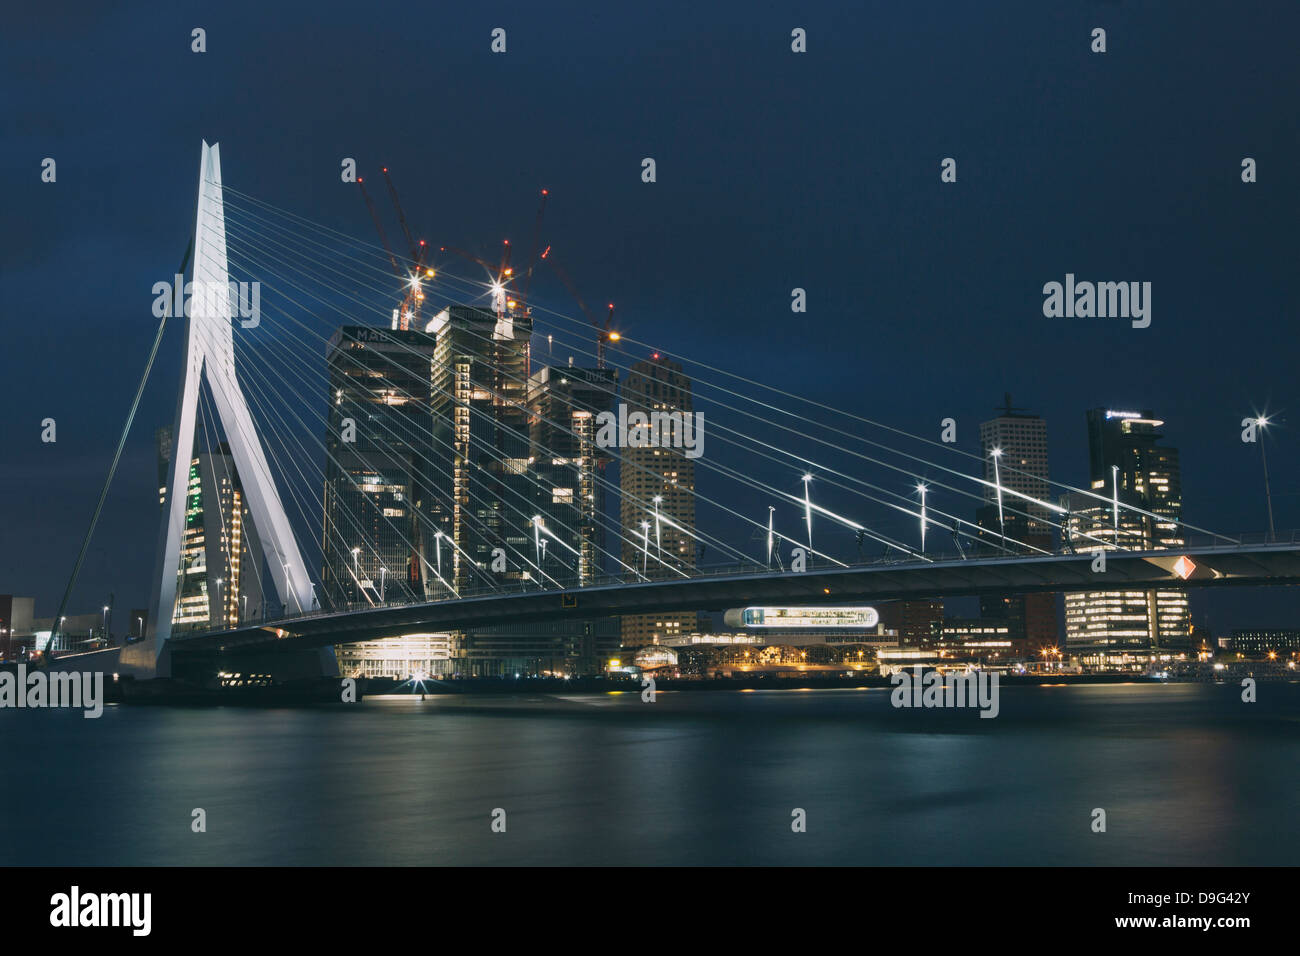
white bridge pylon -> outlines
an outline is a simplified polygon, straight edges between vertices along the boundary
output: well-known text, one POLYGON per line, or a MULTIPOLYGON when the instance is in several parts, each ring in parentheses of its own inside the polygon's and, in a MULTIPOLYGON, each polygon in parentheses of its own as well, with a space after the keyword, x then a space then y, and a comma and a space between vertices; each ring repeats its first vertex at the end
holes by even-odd
POLYGON ((201 378, 205 375, 267 562, 273 586, 287 612, 311 610, 313 588, 243 394, 236 380, 219 145, 202 144, 192 275, 186 330, 185 367, 172 436, 171 454, 146 640, 123 649, 121 662, 124 669, 153 676, 170 676, 170 659, 164 652, 171 633, 178 583, 192 453, 201 378))

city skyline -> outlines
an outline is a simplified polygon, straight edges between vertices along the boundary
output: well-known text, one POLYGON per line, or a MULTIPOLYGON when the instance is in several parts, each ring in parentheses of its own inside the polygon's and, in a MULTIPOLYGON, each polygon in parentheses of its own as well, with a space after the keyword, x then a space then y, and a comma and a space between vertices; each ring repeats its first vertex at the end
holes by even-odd
MULTIPOLYGON (((660 355, 624 367, 628 376, 619 390, 617 369, 531 368, 532 312, 498 294, 495 311, 451 304, 435 310, 425 329, 345 325, 328 336, 327 372, 321 589, 328 609, 388 604, 387 576, 392 565, 395 603, 452 597, 479 579, 508 584, 512 574, 518 583, 580 587, 603 574, 611 557, 636 580, 691 572, 708 539, 696 536, 693 457, 667 447, 600 448, 595 423, 607 415, 623 419, 639 413, 692 416, 691 384, 679 364, 660 355), (605 548, 606 465, 613 456, 619 463, 619 558, 605 548), (527 559, 527 535, 507 514, 527 517, 536 553, 527 559), (442 538, 450 545, 443 567, 442 538)), ((985 503, 976 508, 982 552, 995 555, 1010 542, 1046 553, 1057 547, 1055 511, 1062 511, 1059 540, 1068 547, 1127 547, 1131 536, 1142 549, 1182 547, 1179 451, 1159 444, 1161 422, 1149 411, 1087 410, 1092 498, 1079 491, 1062 495, 1059 510, 1051 501, 1045 420, 1014 405, 1008 393, 998 416, 980 424, 985 503), (1115 506, 1106 505, 1107 474, 1115 506)), ((1150 592, 1130 609, 1128 592, 1065 595, 1064 646, 1082 656, 1096 650, 1190 649, 1188 600, 1180 591, 1150 592)), ((210 623, 211 610, 196 615, 189 603, 219 601, 223 582, 239 588, 238 565, 222 558, 229 524, 239 527, 247 508, 228 520, 222 498, 220 538, 208 535, 209 572, 195 579, 194 544, 203 549, 203 506, 221 477, 222 494, 241 495, 227 446, 217 438, 226 466, 215 476, 206 416, 196 427, 174 621, 187 630, 210 623)), ((445 634, 441 651, 425 646, 424 670, 458 667, 476 646, 478 666, 510 670, 594 665, 591 628, 576 652, 565 629, 524 628, 445 634)), ((1013 593, 980 597, 981 625, 1003 623, 1010 655, 1026 659, 1059 643, 1054 595, 1013 593)), ((945 625, 942 595, 931 601, 907 601, 883 608, 900 645, 927 646, 945 625)), ((622 618, 622 645, 630 649, 708 630, 702 614, 660 613, 622 618)), ((243 593, 227 595, 229 625, 265 614, 259 590, 251 616, 243 593)), ((160 498, 165 501, 172 429, 158 429, 160 498)), ((782 564, 781 551, 797 542, 779 535, 766 563, 782 564)), ((377 647, 369 656, 387 662, 391 652, 377 647)), ((260 584, 260 551, 251 569, 260 584)))
MULTIPOLYGON (((2 307, 12 344, 0 359, 12 413, 6 421, 0 493, 9 504, 7 532, 24 558, 13 563, 11 589, 51 604, 67 574, 153 329, 147 290, 182 253, 193 207, 193 144, 211 134, 196 118, 160 142, 145 115, 187 117, 178 86, 151 83, 154 64, 192 79, 216 103, 239 102, 238 123, 260 129, 256 144, 228 137, 232 179, 357 237, 372 235, 366 210, 355 192, 338 184, 338 159, 355 155, 364 171, 388 165, 398 178, 413 226, 434 240, 496 250, 503 235, 526 247, 539 185, 552 191, 547 218, 555 253, 588 300, 616 302, 624 329, 670 354, 697 355, 839 406, 936 436, 942 418, 958 418, 958 443, 977 451, 977 424, 1007 391, 1053 425, 1051 456, 1058 477, 1080 476, 1087 468, 1078 415, 1088 407, 1160 407, 1173 443, 1184 451, 1185 501, 1199 523, 1228 533, 1266 527, 1258 448, 1238 441, 1239 420, 1254 413, 1282 413, 1269 436, 1278 528, 1300 524, 1295 510, 1300 448, 1286 415, 1297 407, 1287 358, 1296 351, 1289 296, 1273 277, 1287 273, 1289 224, 1283 212, 1298 205, 1282 157, 1295 145, 1279 85, 1250 83, 1250 64, 1267 58, 1285 31, 1260 28, 1259 14, 1235 14, 1215 42, 1243 65, 1224 81, 1182 71, 1177 51, 1197 47, 1197 27, 1131 7, 1105 10, 1113 33, 1163 38, 1141 56, 1108 53, 1104 61, 1080 43, 1069 70, 1055 69, 1030 113, 1039 135, 1007 146, 1008 127, 995 117, 975 127, 967 118, 986 114, 984 103, 1020 100, 1026 78, 983 68, 986 57, 1015 60, 1024 50, 1067 49, 1088 23, 1025 5, 997 24, 960 10, 940 35, 945 57, 963 66, 973 82, 951 90, 914 66, 934 55, 902 11, 809 13, 804 26, 821 53, 767 75, 755 69, 751 53, 789 35, 787 19, 758 10, 706 63, 693 59, 664 21, 636 11, 619 12, 605 27, 569 24, 562 31, 541 13, 516 11, 515 31, 536 39, 488 60, 474 44, 444 41, 436 66, 448 76, 477 75, 485 96, 518 100, 518 136, 546 144, 522 162, 489 151, 438 151, 433 130, 395 135, 419 97, 361 104, 343 73, 288 77, 281 85, 216 54, 229 49, 234 21, 219 12, 208 26, 220 42, 201 60, 180 43, 172 54, 159 31, 189 34, 181 16, 137 30, 132 15, 69 24, 59 43, 87 41, 85 58, 39 84, 14 77, 19 136, 3 159, 14 215, 32 224, 29 236, 8 246, 2 307), (1148 329, 1095 319, 1046 319, 1041 289, 1067 273, 1153 282, 1154 320, 1148 329), (639 51, 667 56, 667 86, 645 96, 638 69, 572 59, 552 80, 579 109, 556 111, 530 81, 537 69, 535 42, 549 50, 601 50, 613 42, 634 63, 639 51), (889 88, 880 77, 906 76, 924 112, 879 94, 866 94, 877 125, 895 131, 888 150, 852 118, 821 105, 815 90, 889 88), (1148 136, 1179 158, 1177 164, 1134 163, 1125 138, 1077 138, 1076 130, 1146 122, 1148 136), (113 73, 153 108, 110 120, 77 94, 113 73), (730 74, 753 85, 726 122, 685 93, 730 74), (1155 116, 1124 91, 1143 87, 1147 71, 1182 77, 1161 99, 1169 108, 1155 116), (1044 373, 1067 355, 1106 357, 1061 382, 1044 373), (56 287, 77 334, 63 335, 64 321, 37 321, 56 287), (863 60, 855 37, 886 32, 900 39, 863 60), (88 282, 64 282, 74 230, 88 282), (858 171, 848 176, 822 176, 810 142, 834 151, 826 167, 858 171), (40 183, 38 158, 63 159, 57 184, 40 183), (1259 154, 1259 181, 1239 179, 1241 156, 1259 154), (791 316, 788 297, 794 286, 808 292, 808 313, 791 316), (39 442, 44 418, 59 421, 59 443, 39 442), (640 161, 657 155, 660 176, 641 182, 640 161), (958 182, 943 184, 940 161, 955 156, 958 182), (819 342, 867 344, 866 350, 800 343, 817 329, 819 342), (605 118, 599 133, 577 118, 585 113, 605 118), (45 499, 69 503, 53 523, 45 499), (101 213, 87 221, 77 210, 88 201, 101 213), (797 193, 769 187, 797 181, 797 193)), ((154 464, 148 428, 134 433, 82 578, 92 608, 107 589, 146 604, 148 572, 123 570, 152 547, 145 487, 154 464)), ((265 45, 292 28, 288 13, 260 10, 240 32, 244 62, 276 60, 265 45)), ((163 363, 145 395, 144 422, 167 422, 178 370, 163 363)), ((321 55, 364 72, 373 53, 350 47, 342 30, 318 34, 321 55)), ((54 40, 39 36, 9 63, 42 77, 54 40)), ((533 297, 572 313, 571 300, 553 278, 538 275, 533 297)), ((437 33, 466 37, 479 28, 472 14, 450 10, 437 33)), ((729 34, 721 12, 691 11, 690 20, 704 33, 729 34)), ((479 120, 471 102, 447 103, 448 122, 479 120)), ((228 104, 215 117, 228 133, 237 117, 228 104)))

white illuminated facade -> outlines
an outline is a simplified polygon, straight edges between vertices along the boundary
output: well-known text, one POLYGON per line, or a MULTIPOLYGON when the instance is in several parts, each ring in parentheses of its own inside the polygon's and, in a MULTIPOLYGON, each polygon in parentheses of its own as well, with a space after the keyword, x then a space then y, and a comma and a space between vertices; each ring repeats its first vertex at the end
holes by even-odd
POLYGON ((727 610, 724 621, 730 626, 752 628, 854 628, 865 629, 876 628, 880 621, 878 612, 872 607, 806 607, 787 606, 783 607, 753 607, 727 610))
POLYGON ((450 673, 452 638, 450 634, 421 633, 335 646, 335 652, 341 676, 352 677, 392 678, 403 680, 435 676, 450 673))

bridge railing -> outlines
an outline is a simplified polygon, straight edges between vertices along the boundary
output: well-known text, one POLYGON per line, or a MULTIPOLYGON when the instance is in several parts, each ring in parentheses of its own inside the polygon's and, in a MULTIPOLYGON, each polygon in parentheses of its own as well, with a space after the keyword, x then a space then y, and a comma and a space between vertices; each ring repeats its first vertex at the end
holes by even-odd
MULTIPOLYGON (((678 577, 662 569, 651 569, 647 576, 624 571, 593 576, 582 582, 561 580, 558 585, 533 577, 510 585, 479 585, 460 588, 457 592, 430 599, 416 598, 378 602, 360 601, 286 614, 247 619, 237 626, 269 627, 339 614, 367 610, 398 609, 447 601, 507 596, 511 594, 548 592, 557 594, 597 587, 662 582, 678 577)), ((759 561, 735 561, 690 567, 685 577, 690 579, 731 576, 745 574, 780 573, 789 569, 775 566, 766 567, 759 561)), ((809 570, 817 570, 922 563, 910 555, 897 554, 858 562, 831 562, 824 558, 809 561, 809 570)), ((196 636, 230 629, 194 627, 186 630, 174 629, 173 634, 180 636, 196 636)), ((962 559, 958 553, 927 550, 927 558, 932 562, 962 559)))

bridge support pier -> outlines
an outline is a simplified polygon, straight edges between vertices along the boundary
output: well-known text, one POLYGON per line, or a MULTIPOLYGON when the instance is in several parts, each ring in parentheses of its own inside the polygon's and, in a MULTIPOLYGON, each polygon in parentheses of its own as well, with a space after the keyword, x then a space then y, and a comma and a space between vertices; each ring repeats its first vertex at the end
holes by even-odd
POLYGON ((299 649, 291 651, 261 650, 223 652, 186 652, 174 653, 172 648, 165 649, 164 654, 169 657, 170 677, 197 686, 214 686, 220 674, 265 675, 275 683, 307 680, 338 676, 339 672, 332 646, 312 649, 299 649))

